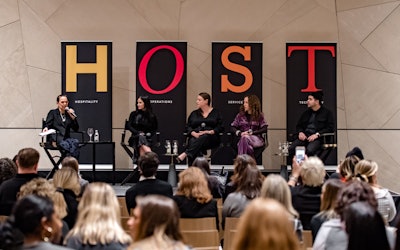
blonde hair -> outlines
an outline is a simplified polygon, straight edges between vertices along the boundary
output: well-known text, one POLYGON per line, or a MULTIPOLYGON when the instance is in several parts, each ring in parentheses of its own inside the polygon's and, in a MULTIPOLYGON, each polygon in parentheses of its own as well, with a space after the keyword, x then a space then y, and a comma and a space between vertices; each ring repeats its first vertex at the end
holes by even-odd
POLYGON ((378 165, 375 161, 367 160, 361 160, 355 165, 355 169, 354 171, 355 177, 370 184, 374 184, 373 176, 375 176, 378 170, 378 165))
POLYGON ((63 168, 55 172, 52 182, 54 187, 55 187, 56 191, 54 194, 54 206, 60 208, 60 212, 59 210, 60 215, 64 215, 64 216, 60 218, 64 218, 67 214, 67 205, 63 195, 63 191, 64 189, 68 189, 72 191, 78 196, 80 192, 80 187, 78 174, 77 173, 74 169, 70 168, 63 168))
POLYGON ((309 157, 308 159, 304 161, 301 167, 301 170, 300 175, 302 179, 303 184, 308 186, 315 187, 321 186, 323 184, 326 173, 324 165, 322 161, 317 157, 309 157))
POLYGON ((77 172, 79 172, 79 164, 76 158, 75 158, 71 156, 68 156, 63 159, 62 163, 61 163, 63 168, 68 167, 72 168, 73 169, 77 172))
POLYGON ((267 198, 256 198, 247 206, 243 214, 240 218, 237 229, 237 233, 233 242, 233 250, 256 249, 293 250, 299 250, 299 242, 294 233, 292 222, 288 219, 290 216, 282 204, 275 200, 267 198))
POLYGON ((31 194, 35 194, 35 195, 47 198, 53 201, 55 213, 62 219, 63 218, 67 215, 66 208, 66 203, 56 203, 55 200, 56 192, 56 188, 53 186, 54 185, 44 178, 35 178, 21 186, 20 191, 18 195, 18 199, 20 199, 26 196, 31 194))
POLYGON ((67 242, 69 237, 79 237, 81 242, 85 245, 108 244, 115 241, 125 244, 131 243, 131 239, 121 226, 121 220, 119 204, 115 193, 112 187, 106 183, 96 182, 88 185, 78 206, 78 214, 76 223, 69 233, 67 234, 65 242, 67 242))
POLYGON ((282 204, 294 218, 299 218, 299 216, 298 212, 294 209, 292 205, 292 201, 291 192, 287 183, 280 175, 274 174, 269 174, 265 179, 262 184, 261 193, 260 197, 265 198, 271 198, 276 200, 282 204))
POLYGON ((194 198, 198 202, 202 204, 207 203, 213 198, 209 189, 207 180, 202 170, 196 167, 190 167, 182 171, 179 175, 179 183, 177 191, 177 195, 183 195, 188 198, 194 198))

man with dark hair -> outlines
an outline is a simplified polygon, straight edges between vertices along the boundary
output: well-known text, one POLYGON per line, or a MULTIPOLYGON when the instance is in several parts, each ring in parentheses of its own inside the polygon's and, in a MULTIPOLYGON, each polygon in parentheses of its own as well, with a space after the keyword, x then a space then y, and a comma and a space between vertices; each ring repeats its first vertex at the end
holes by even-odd
POLYGON ((39 177, 37 173, 38 165, 40 154, 36 149, 30 148, 23 148, 18 152, 16 161, 17 165, 17 175, 9 180, 3 182, 0 186, 0 215, 5 215, 10 216, 12 208, 17 199, 18 194, 21 186, 33 179, 39 177))
POLYGON ((289 148, 289 161, 293 158, 295 151, 296 146, 306 146, 306 153, 308 156, 312 156, 316 154, 321 147, 322 142, 321 141, 320 135, 324 133, 334 132, 334 126, 335 128, 334 120, 332 112, 323 105, 322 106, 323 96, 322 90, 317 92, 312 92, 308 94, 307 105, 308 109, 301 115, 299 120, 296 126, 296 132, 297 138, 292 143, 289 148))
POLYGON ((131 209, 136 207, 136 196, 144 196, 150 194, 157 194, 166 196, 172 198, 173 194, 172 187, 169 183, 155 178, 158 169, 159 161, 157 154, 153 152, 147 152, 140 156, 138 161, 138 165, 141 176, 138 183, 137 183, 126 191, 126 195, 125 196, 127 208, 129 213, 131 212, 131 209))

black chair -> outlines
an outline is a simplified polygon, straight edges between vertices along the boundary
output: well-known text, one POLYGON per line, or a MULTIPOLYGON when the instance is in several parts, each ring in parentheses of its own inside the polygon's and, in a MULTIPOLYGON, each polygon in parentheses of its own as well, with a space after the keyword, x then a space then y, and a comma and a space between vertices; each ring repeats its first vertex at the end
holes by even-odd
POLYGON ((337 146, 337 144, 336 133, 332 132, 333 133, 326 133, 320 134, 322 141, 321 149, 317 152, 317 156, 325 163, 330 154, 337 146))
MULTIPOLYGON (((124 130, 122 131, 121 136, 121 141, 120 143, 123 148, 125 151, 133 161, 134 165, 139 157, 139 151, 133 147, 129 146, 129 141, 128 143, 124 142, 126 141, 126 135, 128 130, 129 132, 128 125, 129 120, 125 120, 124 130)), ((121 182, 121 186, 124 185, 139 172, 139 170, 137 166, 132 170, 134 171, 130 172, 128 176, 121 182)), ((147 140, 153 144, 151 147, 159 147, 160 145, 160 132, 155 132, 156 138, 156 142, 152 143, 152 139, 151 137, 153 136, 145 136, 149 139, 147 140)))
MULTIPOLYGON (((50 171, 46 177, 46 179, 50 179, 59 168, 58 166, 60 165, 62 161, 67 155, 67 151, 60 146, 58 141, 51 140, 51 134, 44 136, 42 136, 41 141, 39 144, 44 150, 46 154, 51 162, 53 166, 52 170, 50 171), (51 152, 55 152, 56 153, 51 153, 51 152)), ((84 138, 84 133, 80 131, 77 132, 71 131, 71 135, 76 135, 73 137, 78 137, 79 143, 79 147, 83 146, 84 138)), ((45 125, 45 119, 42 119, 42 129, 44 129, 45 125)), ((56 138, 58 138, 57 133, 58 135, 58 131, 56 131, 56 138)))
MULTIPOLYGON (((268 136, 268 132, 266 132, 261 135, 264 140, 264 145, 262 146, 253 148, 254 152, 254 157, 257 163, 257 164, 261 165, 262 163, 262 154, 264 151, 269 145, 268 136)), ((236 153, 237 155, 238 147, 237 149, 237 144, 239 141, 239 137, 232 133, 231 140, 232 141, 231 144, 233 149, 236 153)))

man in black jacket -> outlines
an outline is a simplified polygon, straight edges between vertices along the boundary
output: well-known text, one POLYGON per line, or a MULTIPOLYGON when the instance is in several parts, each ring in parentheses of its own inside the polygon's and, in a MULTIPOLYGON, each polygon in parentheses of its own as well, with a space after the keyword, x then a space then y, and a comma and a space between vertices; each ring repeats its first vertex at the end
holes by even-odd
POLYGON ((322 91, 308 93, 307 105, 308 109, 302 114, 296 126, 297 139, 293 141, 289 148, 289 161, 293 158, 295 151, 296 146, 305 146, 307 156, 312 156, 316 154, 321 147, 322 142, 321 141, 320 134, 326 133, 333 132, 335 127, 333 115, 331 111, 322 105, 323 95, 322 91))
POLYGON ((172 198, 173 194, 172 186, 167 182, 155 178, 158 169, 159 161, 157 154, 153 152, 147 152, 139 157, 138 164, 139 169, 141 176, 138 183, 137 183, 126 191, 125 199, 128 211, 130 214, 131 209, 136 207, 136 196, 144 196, 150 194, 156 194, 166 196, 172 198))

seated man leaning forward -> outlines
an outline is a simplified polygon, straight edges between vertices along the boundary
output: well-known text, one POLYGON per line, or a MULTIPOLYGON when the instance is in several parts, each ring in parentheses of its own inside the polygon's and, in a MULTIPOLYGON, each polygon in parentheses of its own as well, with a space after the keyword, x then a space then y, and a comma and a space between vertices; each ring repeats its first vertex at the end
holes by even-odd
POLYGON ((314 156, 321 147, 322 141, 320 137, 321 134, 326 133, 333 132, 335 127, 333 115, 331 111, 325 107, 322 103, 323 99, 323 94, 321 90, 317 92, 312 92, 308 94, 307 105, 308 109, 302 113, 298 122, 296 126, 296 131, 297 137, 292 143, 289 148, 289 159, 291 160, 293 158, 296 146, 305 146, 307 156, 314 156))
POLYGON ((147 152, 139 157, 138 164, 139 169, 141 176, 138 183, 137 183, 126 191, 126 195, 125 196, 127 208, 129 213, 131 212, 131 209, 136 207, 136 196, 144 196, 150 194, 154 194, 163 195, 172 198, 173 194, 172 187, 169 183, 158 179, 156 179, 156 175, 159 163, 159 160, 157 154, 153 152, 147 152))

